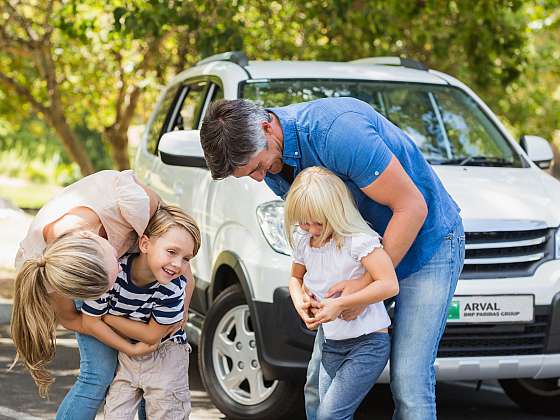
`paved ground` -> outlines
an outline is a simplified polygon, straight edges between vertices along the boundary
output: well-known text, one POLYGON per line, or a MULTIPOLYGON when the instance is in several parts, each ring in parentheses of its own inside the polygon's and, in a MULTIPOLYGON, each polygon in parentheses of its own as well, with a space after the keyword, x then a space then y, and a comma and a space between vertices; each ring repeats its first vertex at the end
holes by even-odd
MULTIPOLYGON (((15 353, 13 344, 9 338, 7 325, 0 325, 0 420, 17 419, 25 420, 54 419, 56 408, 73 383, 78 372, 79 358, 75 342, 69 332, 60 329, 56 357, 51 369, 57 378, 51 390, 50 400, 42 400, 37 396, 35 387, 28 373, 19 365, 12 371, 7 371, 15 353)), ((485 384, 480 391, 475 391, 475 383, 445 383, 438 385, 438 404, 439 418, 449 420, 531 420, 546 420, 550 418, 523 413, 507 398, 496 384, 485 384)), ((197 355, 195 350, 189 372, 193 407, 191 420, 209 420, 226 418, 213 406, 208 395, 203 388, 197 366, 196 359, 197 355)), ((392 404, 387 386, 377 386, 373 393, 366 400, 355 417, 356 420, 391 420, 392 404)), ((303 410, 300 416, 292 417, 288 420, 304 420, 303 410)), ((99 414, 99 420, 104 418, 99 414)))

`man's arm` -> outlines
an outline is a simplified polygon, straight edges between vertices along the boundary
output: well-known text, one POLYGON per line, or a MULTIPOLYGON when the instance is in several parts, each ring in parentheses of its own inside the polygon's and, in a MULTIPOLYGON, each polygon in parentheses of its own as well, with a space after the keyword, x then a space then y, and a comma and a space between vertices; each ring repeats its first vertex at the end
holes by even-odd
POLYGON ((428 208, 423 196, 402 167, 398 160, 393 156, 388 166, 378 178, 369 185, 361 189, 368 197, 377 202, 391 208, 393 214, 383 236, 383 245, 385 250, 391 258, 395 267, 400 263, 410 248, 422 226, 428 214, 428 208))

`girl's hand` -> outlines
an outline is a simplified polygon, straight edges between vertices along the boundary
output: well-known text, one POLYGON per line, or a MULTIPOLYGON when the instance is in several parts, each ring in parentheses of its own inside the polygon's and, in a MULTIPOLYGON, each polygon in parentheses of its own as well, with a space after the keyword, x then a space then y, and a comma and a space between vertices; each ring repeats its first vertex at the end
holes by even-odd
POLYGON ((338 318, 342 312, 343 308, 341 307, 339 299, 333 299, 329 298, 321 300, 321 308, 316 314, 314 318, 314 324, 317 324, 317 327, 323 323, 332 321, 338 318))
MULTIPOLYGON (((361 290, 369 284, 371 280, 368 273, 366 275, 360 278, 340 281, 336 283, 329 289, 325 295, 326 298, 349 295, 361 290)), ((350 321, 355 319, 366 309, 368 305, 359 305, 342 311, 341 318, 347 321, 350 321)))
POLYGON ((305 324, 308 329, 313 330, 319 326, 312 327, 315 323, 315 319, 313 313, 321 308, 321 304, 317 300, 313 299, 303 299, 297 306, 296 304, 296 309, 300 317, 305 324))
POLYGON ((159 345, 159 343, 151 345, 141 342, 139 342, 135 344, 134 343, 132 351, 127 355, 132 356, 140 356, 145 355, 151 353, 157 349, 159 345))

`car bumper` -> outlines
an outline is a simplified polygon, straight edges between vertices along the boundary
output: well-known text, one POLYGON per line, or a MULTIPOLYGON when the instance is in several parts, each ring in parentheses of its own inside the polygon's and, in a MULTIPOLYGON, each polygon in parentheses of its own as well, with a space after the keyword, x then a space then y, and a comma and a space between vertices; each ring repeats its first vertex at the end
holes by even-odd
MULTIPOLYGON (((435 364, 437 380, 466 380, 520 378, 547 378, 560 376, 560 293, 558 293, 550 305, 538 305, 534 312, 540 316, 542 327, 541 339, 538 346, 528 346, 522 349, 517 345, 508 346, 507 339, 497 344, 488 345, 484 342, 485 338, 494 340, 503 333, 502 326, 498 324, 489 336, 475 337, 480 346, 472 356, 453 357, 453 352, 444 348, 445 333, 439 351, 449 357, 437 357, 435 364), (484 355, 497 350, 506 354, 494 355, 484 355), (522 354, 527 351, 532 351, 538 354, 522 354)), ((255 308, 258 312, 256 317, 261 333, 259 339, 261 362, 266 377, 301 381, 305 380, 305 372, 313 345, 314 333, 305 328, 293 306, 287 288, 277 288, 274 292, 273 303, 257 302, 255 308)), ((526 324, 527 330, 512 333, 530 336, 535 335, 531 329, 535 326, 531 324, 526 324)), ((388 366, 380 378, 380 382, 388 382, 389 378, 388 366)), ((466 334, 472 337, 477 331, 470 331, 466 334)), ((507 331, 508 337, 513 331, 507 331)))

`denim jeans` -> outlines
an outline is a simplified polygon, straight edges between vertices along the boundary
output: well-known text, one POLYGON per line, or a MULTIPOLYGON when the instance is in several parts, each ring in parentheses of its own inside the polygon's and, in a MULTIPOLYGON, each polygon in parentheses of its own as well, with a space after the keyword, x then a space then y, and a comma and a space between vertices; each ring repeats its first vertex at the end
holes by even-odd
MULTIPOLYGON (((113 380, 117 365, 117 351, 88 335, 76 333, 80 356, 80 372, 75 383, 63 400, 57 411, 56 420, 94 420, 99 407, 103 404, 107 391, 113 380)), ((75 304, 77 310, 81 309, 82 301, 76 299, 75 304)), ((139 417, 142 420, 146 417, 139 417)))
POLYGON ((388 362, 390 353, 390 334, 379 332, 369 334, 354 338, 342 340, 327 340, 323 343, 323 347, 318 386, 319 390, 320 402, 317 413, 317 420, 351 420, 359 405, 374 385, 388 362))
MULTIPOLYGON (((464 261, 465 238, 462 224, 460 221, 445 238, 442 244, 428 263, 422 269, 399 282, 400 291, 395 300, 395 310, 392 324, 390 368, 391 388, 395 405, 393 420, 436 420, 435 388, 435 372, 434 365, 439 343, 445 327, 449 308, 464 261)), ((307 380, 304 390, 307 420, 316 420, 319 403, 318 386, 323 337, 319 328, 315 341, 312 357, 308 365, 307 380)))

